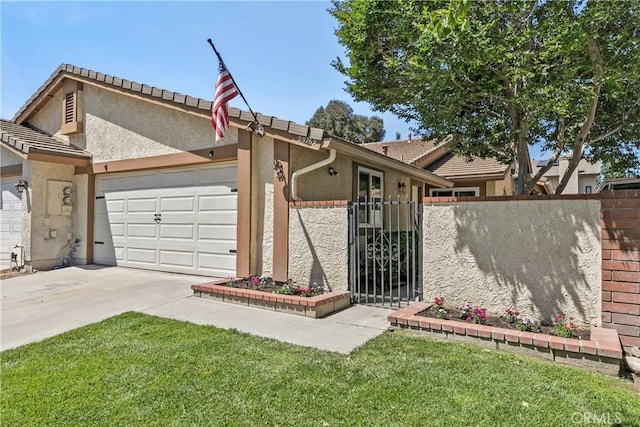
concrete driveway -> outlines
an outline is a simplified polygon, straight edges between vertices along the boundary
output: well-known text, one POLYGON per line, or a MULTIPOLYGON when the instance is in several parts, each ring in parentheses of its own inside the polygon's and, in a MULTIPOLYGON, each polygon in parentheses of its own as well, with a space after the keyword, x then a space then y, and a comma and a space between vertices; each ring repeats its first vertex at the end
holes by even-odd
POLYGON ((357 305, 321 319, 313 319, 251 307, 219 302, 193 296, 191 284, 210 282, 212 278, 115 267, 90 265, 72 267, 2 280, 0 286, 2 296, 0 350, 6 350, 37 341, 129 311, 135 311, 157 316, 240 331, 289 343, 348 354, 354 349, 382 333, 389 326, 387 315, 393 310, 357 305))
POLYGON ((192 295, 191 285, 212 280, 206 277, 141 270, 119 267, 110 267, 90 265, 71 267, 16 277, 1 281, 1 325, 0 350, 4 350, 44 339, 75 328, 94 323, 127 311, 144 311, 192 295))

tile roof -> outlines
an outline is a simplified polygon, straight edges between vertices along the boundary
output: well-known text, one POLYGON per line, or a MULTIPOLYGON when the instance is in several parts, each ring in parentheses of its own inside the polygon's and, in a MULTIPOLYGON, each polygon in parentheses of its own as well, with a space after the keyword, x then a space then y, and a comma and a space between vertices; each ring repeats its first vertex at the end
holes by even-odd
POLYGON ((469 161, 463 156, 449 152, 429 165, 425 167, 425 169, 443 177, 452 178, 466 176, 480 176, 498 174, 504 173, 509 166, 501 163, 494 159, 489 159, 475 158, 469 161))
MULTIPOLYGON (((41 94, 61 75, 75 76, 145 95, 175 104, 187 106, 210 113, 212 106, 212 102, 201 98, 197 98, 160 88, 139 83, 68 64, 61 64, 16 113, 13 119, 15 122, 41 94)), ((274 117, 257 113, 257 117, 260 124, 278 130, 284 131, 298 136, 321 140, 325 137, 325 130, 299 124, 274 117)), ((229 117, 247 121, 255 121, 250 112, 231 107, 229 107, 229 117)))
POLYGON ((0 140, 4 143, 25 154, 32 152, 36 152, 67 157, 89 158, 92 156, 87 152, 70 145, 36 129, 21 125, 2 119, 0 119, 0 140))
MULTIPOLYGON (((127 80, 68 64, 61 64, 18 111, 13 118, 13 122, 27 120, 29 116, 21 117, 29 112, 29 108, 55 84, 58 84, 63 76, 75 78, 79 81, 90 81, 158 99, 163 102, 186 107, 192 110, 197 110, 210 114, 212 102, 208 100, 197 98, 171 91, 127 80)), ((295 136, 320 141, 333 136, 321 129, 299 124, 272 116, 256 113, 258 121, 262 126, 278 131, 286 132, 295 136)), ((422 179, 427 176, 445 186, 453 184, 442 177, 436 176, 430 172, 410 164, 376 153, 378 157, 391 164, 396 163, 396 167, 415 169, 420 172, 422 179)), ((228 111, 231 119, 235 118, 244 121, 251 122, 255 120, 250 112, 231 107, 228 111)), ((358 144, 352 144, 345 141, 351 149, 363 154, 370 153, 358 144)), ((341 139, 337 137, 336 142, 341 139)))
MULTIPOLYGON (((589 175, 590 174, 596 175, 600 174, 601 170, 601 162, 596 162, 594 165, 585 159, 581 159, 578 165, 577 170, 579 174, 589 175)), ((548 164, 548 160, 532 160, 533 170, 533 174, 537 173, 540 168, 548 164)), ((554 165, 542 176, 547 177, 559 177, 559 165, 554 165)), ((563 157, 559 159, 562 161, 568 160, 568 158, 563 157)))
POLYGON ((385 154, 384 150, 387 149, 386 156, 411 164, 416 160, 435 148, 437 147, 435 143, 436 139, 425 141, 421 139, 400 140, 360 144, 366 148, 381 154, 385 154))
POLYGON ((508 166, 493 159, 487 159, 475 158, 469 162, 464 156, 453 154, 446 146, 442 153, 435 153, 436 149, 445 145, 450 139, 443 140, 440 144, 436 145, 436 139, 425 141, 420 139, 402 140, 362 144, 365 148, 384 154, 385 146, 387 156, 410 164, 414 164, 432 154, 436 159, 423 168, 445 178, 467 176, 480 176, 504 173, 508 166))

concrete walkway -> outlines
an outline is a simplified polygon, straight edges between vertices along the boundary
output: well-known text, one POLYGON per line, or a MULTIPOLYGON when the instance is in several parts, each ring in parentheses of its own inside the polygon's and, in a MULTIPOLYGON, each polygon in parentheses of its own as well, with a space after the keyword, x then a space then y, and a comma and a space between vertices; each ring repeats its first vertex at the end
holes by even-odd
POLYGON ((322 319, 311 319, 248 307, 217 302, 192 296, 191 285, 211 281, 211 278, 114 267, 90 266, 77 266, 53 271, 43 272, 2 280, 0 286, 2 296, 0 350, 5 350, 40 340, 129 311, 133 311, 200 324, 232 329, 285 342, 332 351, 347 353, 383 332, 389 324, 386 319, 391 310, 362 306, 355 306, 322 319))

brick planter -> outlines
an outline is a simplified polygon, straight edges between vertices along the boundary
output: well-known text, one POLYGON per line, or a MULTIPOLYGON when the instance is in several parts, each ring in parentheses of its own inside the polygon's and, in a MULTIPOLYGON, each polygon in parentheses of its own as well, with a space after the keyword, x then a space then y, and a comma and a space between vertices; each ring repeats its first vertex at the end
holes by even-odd
POLYGON ((591 327, 591 340, 584 340, 558 337, 549 335, 468 323, 460 321, 437 319, 416 315, 428 308, 430 304, 418 303, 391 313, 387 318, 391 325, 420 331, 432 337, 473 344, 538 357, 573 366, 584 367, 602 372, 609 375, 618 376, 622 363, 623 353, 617 331, 613 329, 591 327))
POLYGON ((312 297, 306 297, 278 294, 230 287, 219 284, 227 282, 221 281, 191 286, 195 296, 231 303, 314 318, 320 318, 350 305, 350 293, 341 291, 328 293, 312 297))

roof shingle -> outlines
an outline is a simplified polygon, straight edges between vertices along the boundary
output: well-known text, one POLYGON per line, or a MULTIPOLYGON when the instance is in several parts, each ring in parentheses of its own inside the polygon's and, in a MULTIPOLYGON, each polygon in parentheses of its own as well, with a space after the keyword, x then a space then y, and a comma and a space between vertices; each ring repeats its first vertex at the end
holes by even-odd
POLYGON ((23 125, 19 125, 12 122, 0 119, 0 140, 4 143, 25 154, 35 150, 42 153, 68 157, 89 158, 92 156, 87 152, 65 143, 43 132, 23 125))

